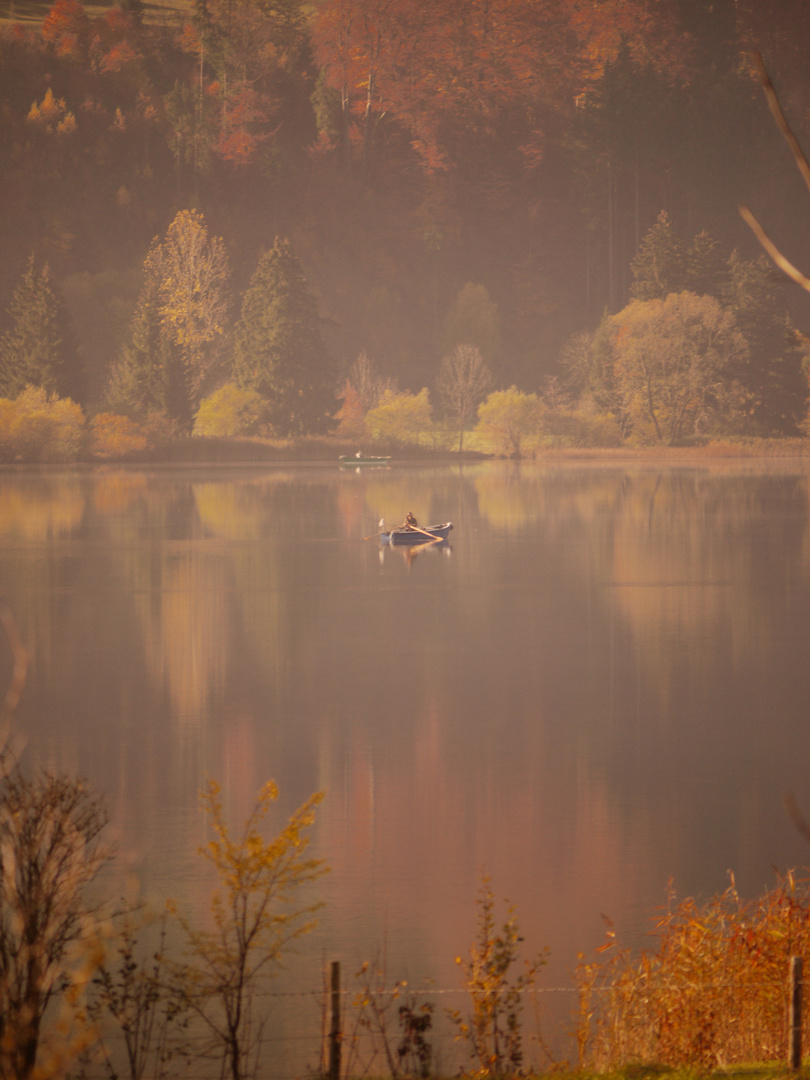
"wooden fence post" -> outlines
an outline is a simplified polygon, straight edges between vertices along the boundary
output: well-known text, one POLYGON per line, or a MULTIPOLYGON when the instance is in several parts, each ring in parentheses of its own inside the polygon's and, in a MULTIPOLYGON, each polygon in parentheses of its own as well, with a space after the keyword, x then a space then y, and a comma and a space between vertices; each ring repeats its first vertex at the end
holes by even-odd
POLYGON ((790 962, 790 987, 788 1033, 788 1066, 793 1071, 797 1071, 801 1068, 802 1054, 802 958, 798 956, 793 956, 790 962))
POLYGON ((341 1066, 341 1029, 340 1006, 340 961, 333 961, 331 965, 331 1012, 329 1064, 329 1080, 340 1080, 341 1066))

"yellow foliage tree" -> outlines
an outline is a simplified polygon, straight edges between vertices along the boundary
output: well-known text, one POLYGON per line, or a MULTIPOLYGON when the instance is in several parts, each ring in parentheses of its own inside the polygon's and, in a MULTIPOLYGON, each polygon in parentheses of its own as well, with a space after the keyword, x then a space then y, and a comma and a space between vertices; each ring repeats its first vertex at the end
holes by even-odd
POLYGON ((202 213, 185 209, 176 215, 163 239, 155 238, 144 262, 144 282, 130 326, 130 334, 111 372, 106 401, 114 411, 140 415, 159 409, 181 424, 189 426, 204 394, 214 385, 222 362, 229 321, 230 299, 228 291, 229 267, 224 243, 220 238, 210 237, 202 213))
POLYGON ((255 1014, 256 993, 262 983, 276 972, 284 948, 292 941, 313 930, 312 916, 320 904, 297 905, 298 890, 327 872, 323 861, 306 856, 316 806, 322 801, 323 793, 315 793, 293 814, 280 834, 267 841, 260 828, 278 794, 276 785, 269 781, 258 794, 256 805, 238 837, 233 838, 224 819, 219 785, 210 780, 201 797, 214 838, 200 851, 215 869, 219 883, 210 904, 214 930, 196 930, 182 919, 192 960, 178 971, 186 1002, 205 1024, 215 1049, 222 1054, 223 1075, 240 1080, 249 1074, 261 1043, 262 1022, 255 1014))
POLYGON ((85 436, 85 417, 80 407, 69 398, 61 398, 39 387, 29 386, 14 400, 3 399, 0 403, 0 460, 32 462, 69 462, 79 458, 85 436))
POLYGON ((404 445, 420 443, 425 435, 432 432, 432 410, 429 400, 428 388, 424 388, 416 395, 406 392, 397 393, 389 389, 385 391, 378 405, 366 414, 366 429, 374 441, 382 443, 404 445))
POLYGON ((615 380, 624 412, 630 420, 636 441, 655 441, 672 445, 710 426, 716 418, 729 416, 736 409, 744 408, 746 395, 742 388, 735 386, 731 373, 747 356, 747 346, 733 315, 712 296, 682 292, 669 294, 664 300, 633 301, 611 319, 615 380))
POLYGON ((265 402, 257 391, 239 387, 232 383, 227 383, 203 399, 197 412, 192 434, 196 436, 221 437, 231 437, 256 433, 267 410, 265 402))
POLYGON ((61 98, 56 98, 51 88, 49 87, 40 103, 33 102, 26 119, 30 123, 42 125, 49 131, 53 131, 68 115, 72 118, 72 114, 67 110, 65 100, 61 98))
POLYGON ((544 407, 537 395, 523 393, 513 385, 509 390, 492 392, 478 408, 479 420, 476 431, 489 445, 494 453, 501 456, 519 457, 530 440, 540 435, 544 407))

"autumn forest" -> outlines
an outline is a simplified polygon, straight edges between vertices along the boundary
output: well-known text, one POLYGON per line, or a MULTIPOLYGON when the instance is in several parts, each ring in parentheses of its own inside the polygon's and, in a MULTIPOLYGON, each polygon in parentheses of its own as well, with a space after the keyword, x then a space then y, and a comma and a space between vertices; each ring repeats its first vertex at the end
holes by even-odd
POLYGON ((96 424, 96 438, 120 449, 164 432, 259 433, 285 437, 343 429, 345 436, 394 446, 408 429, 478 432, 479 448, 516 455, 538 445, 675 444, 705 436, 799 436, 806 425, 810 300, 765 261, 737 206, 748 203, 790 259, 808 269, 810 198, 770 116, 751 57, 760 52, 800 143, 810 139, 810 91, 804 62, 810 31, 803 0, 195 0, 179 9, 132 0, 107 8, 59 0, 48 10, 21 0, 0 5, 0 243, 0 419, 8 428, 48 402, 96 424))

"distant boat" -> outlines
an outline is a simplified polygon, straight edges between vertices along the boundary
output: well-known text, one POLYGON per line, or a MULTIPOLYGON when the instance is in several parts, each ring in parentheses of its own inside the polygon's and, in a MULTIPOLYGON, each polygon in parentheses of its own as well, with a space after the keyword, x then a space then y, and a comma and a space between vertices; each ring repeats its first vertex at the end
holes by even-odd
POLYGON ((446 540, 453 526, 450 522, 444 524, 424 527, 402 526, 379 534, 382 543, 386 543, 394 546, 401 545, 415 545, 446 540))
POLYGON ((390 457, 384 456, 377 457, 365 456, 358 452, 356 455, 344 455, 339 458, 341 466, 354 467, 383 467, 388 465, 390 461, 390 457))

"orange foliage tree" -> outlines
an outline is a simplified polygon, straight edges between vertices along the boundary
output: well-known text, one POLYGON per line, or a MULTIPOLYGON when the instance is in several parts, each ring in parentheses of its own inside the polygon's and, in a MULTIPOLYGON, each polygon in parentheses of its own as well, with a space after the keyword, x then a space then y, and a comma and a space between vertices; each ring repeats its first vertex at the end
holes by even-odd
POLYGON ((94 417, 90 424, 92 434, 91 451, 94 456, 101 459, 114 459, 125 458, 140 453, 147 448, 148 440, 141 426, 128 417, 106 412, 94 417))
POLYGON ((56 0, 41 26, 41 40, 59 57, 79 60, 86 57, 90 31, 90 21, 80 0, 56 0))
POLYGON ((331 88, 339 94, 343 146, 359 145, 363 161, 368 165, 379 127, 389 119, 404 129, 423 166, 429 171, 446 169, 477 150, 477 143, 507 133, 529 162, 540 158, 548 119, 602 72, 624 42, 640 62, 671 70, 684 51, 672 48, 673 24, 650 0, 614 0, 598 5, 571 0, 437 0, 429 5, 412 0, 329 0, 318 8, 312 31, 315 56, 331 88))
POLYGON ((188 102, 199 124, 203 102, 215 102, 218 108, 209 110, 208 121, 215 129, 212 142, 214 154, 234 165, 245 166, 254 161, 263 144, 279 133, 274 117, 284 96, 294 96, 303 84, 304 54, 306 43, 305 25, 299 0, 276 0, 271 4, 256 4, 248 0, 196 0, 192 19, 185 24, 180 36, 181 47, 198 57, 193 90, 188 102))

